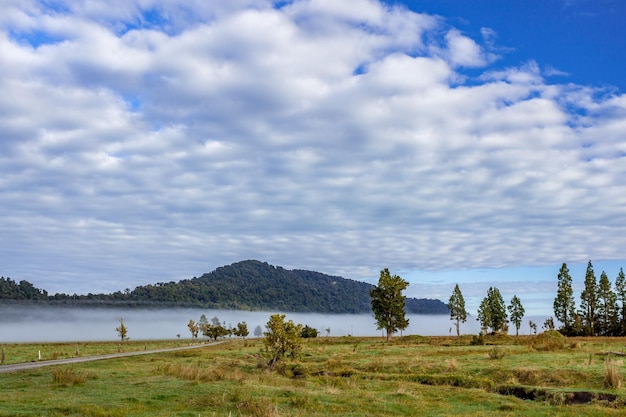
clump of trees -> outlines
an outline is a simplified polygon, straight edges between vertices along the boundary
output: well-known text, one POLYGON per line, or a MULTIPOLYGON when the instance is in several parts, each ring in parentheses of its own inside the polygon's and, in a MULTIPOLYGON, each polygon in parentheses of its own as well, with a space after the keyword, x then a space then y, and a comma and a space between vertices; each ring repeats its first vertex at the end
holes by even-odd
POLYGON ((246 322, 239 322, 236 327, 226 326, 226 322, 222 323, 217 316, 213 317, 210 323, 203 313, 197 323, 192 319, 188 322, 187 326, 194 341, 198 339, 198 335, 201 331, 204 337, 216 341, 220 338, 233 335, 239 337, 244 338, 249 335, 248 327, 246 322))
POLYGON ((10 278, 0 277, 0 299, 15 300, 48 300, 48 295, 47 291, 35 287, 30 282, 23 280, 18 283, 10 278))
MULTIPOLYGON (((525 311, 520 299, 515 294, 507 307, 498 288, 490 287, 485 298, 481 301, 478 311, 477 320, 481 323, 481 333, 508 331, 509 319, 515 326, 517 336, 521 326, 525 311)), ((448 303, 448 308, 450 312, 450 319, 455 322, 457 336, 460 336, 460 324, 466 322, 468 313, 466 311, 464 298, 458 284, 456 284, 448 303)))
POLYGON ((597 281, 592 262, 589 261, 585 272, 584 287, 580 295, 580 303, 577 311, 572 286, 572 278, 566 263, 562 264, 557 277, 557 294, 553 303, 555 317, 561 324, 559 331, 564 335, 601 336, 626 336, 626 277, 621 267, 613 285, 604 270, 597 281))

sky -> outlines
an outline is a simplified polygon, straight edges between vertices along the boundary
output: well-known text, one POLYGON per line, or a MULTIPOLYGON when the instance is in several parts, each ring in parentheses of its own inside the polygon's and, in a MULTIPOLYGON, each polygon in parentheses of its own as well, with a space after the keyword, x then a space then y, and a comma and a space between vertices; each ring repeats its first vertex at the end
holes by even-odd
POLYGON ((291 269, 305 269, 375 283, 383 267, 409 280, 408 296, 447 300, 457 282, 473 310, 491 285, 498 287, 507 301, 516 294, 531 313, 550 312, 560 264, 569 263, 576 291, 581 289, 586 263, 592 259, 598 277, 604 269, 613 281, 626 261, 626 27, 626 3, 620 0, 456 0, 381 2, 377 0, 235 0, 220 3, 196 0, 0 0, 0 275, 30 282, 50 293, 99 293, 194 277, 240 260, 256 259, 291 269))

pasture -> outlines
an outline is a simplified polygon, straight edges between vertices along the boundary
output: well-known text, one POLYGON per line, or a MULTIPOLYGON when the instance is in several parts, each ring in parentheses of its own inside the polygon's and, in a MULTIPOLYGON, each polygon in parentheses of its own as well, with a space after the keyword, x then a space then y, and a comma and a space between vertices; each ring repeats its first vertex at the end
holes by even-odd
MULTIPOLYGON (((302 356, 298 360, 286 361, 271 370, 266 367, 260 354, 263 344, 261 339, 229 340, 222 344, 198 349, 49 367, 0 374, 0 416, 256 416, 261 417, 338 416, 553 416, 626 415, 626 393, 621 385, 626 369, 621 353, 626 345, 625 338, 564 338, 552 333, 537 336, 486 336, 482 341, 475 337, 397 337, 389 344, 380 338, 324 337, 303 340, 302 356)), ((7 363, 35 360, 40 350, 44 360, 82 355, 108 354, 121 350, 161 349, 190 343, 183 340, 102 343, 3 344, 7 363)))

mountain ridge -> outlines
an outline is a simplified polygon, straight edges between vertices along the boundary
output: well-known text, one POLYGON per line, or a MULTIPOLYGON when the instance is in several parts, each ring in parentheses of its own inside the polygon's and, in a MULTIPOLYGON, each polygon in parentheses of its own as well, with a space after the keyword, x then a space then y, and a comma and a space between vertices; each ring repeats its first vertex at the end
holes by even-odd
MULTIPOLYGON (((371 305, 369 291, 374 285, 363 282, 313 271, 297 269, 290 270, 256 260, 245 260, 219 267, 198 277, 165 283, 161 282, 137 287, 131 291, 102 294, 75 295, 57 294, 48 296, 46 291, 37 289, 27 282, 21 281, 18 287, 23 285, 30 298, 20 298, 69 305, 97 305, 135 307, 195 307, 238 310, 331 313, 371 313, 371 305)), ((448 306, 439 300, 406 298, 406 312, 414 314, 448 314, 448 306)), ((14 298, 8 299, 21 300, 15 294, 20 293, 13 289, 14 298)), ((6 284, 4 277, 0 284, 6 284)), ((3 289, 1 299, 5 299, 3 289)))

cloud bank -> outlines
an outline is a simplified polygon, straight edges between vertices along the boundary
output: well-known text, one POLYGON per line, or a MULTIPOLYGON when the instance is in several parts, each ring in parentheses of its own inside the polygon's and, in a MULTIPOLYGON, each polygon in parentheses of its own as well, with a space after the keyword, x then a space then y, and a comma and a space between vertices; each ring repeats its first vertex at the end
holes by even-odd
POLYGON ((54 292, 95 292, 116 290, 145 283, 187 278, 239 260, 254 258, 290 268, 310 269, 357 279, 377 277, 379 269, 424 270, 505 267, 623 258, 626 229, 626 97, 619 92, 572 84, 551 84, 547 79, 550 69, 529 61, 510 68, 499 67, 493 32, 484 40, 471 39, 439 18, 371 0, 340 2, 324 0, 211 2, 172 0, 97 1, 5 1, 0 19, 0 216, 3 225, 0 240, 4 275, 35 282, 54 292))

